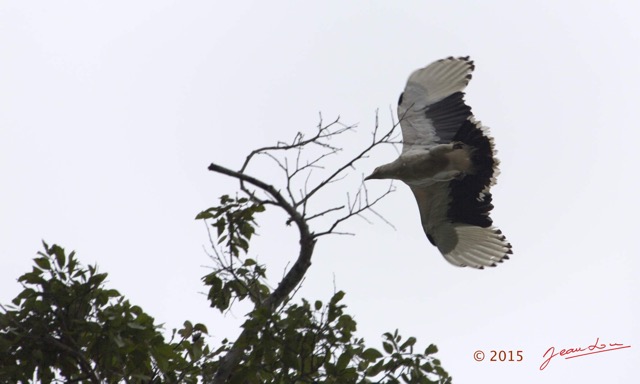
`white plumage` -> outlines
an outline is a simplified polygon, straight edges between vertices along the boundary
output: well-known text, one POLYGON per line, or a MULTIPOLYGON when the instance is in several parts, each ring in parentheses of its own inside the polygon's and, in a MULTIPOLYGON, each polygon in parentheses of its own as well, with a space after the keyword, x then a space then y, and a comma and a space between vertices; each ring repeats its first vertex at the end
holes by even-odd
POLYGON ((468 57, 455 58, 450 57, 435 62, 412 73, 400 98, 398 106, 398 115, 402 129, 403 149, 400 157, 393 162, 379 167, 366 179, 400 179, 410 187, 418 204, 423 229, 430 242, 438 248, 448 262, 455 265, 481 268, 494 265, 506 259, 512 253, 511 246, 499 230, 493 226, 489 213, 492 209, 490 187, 495 184, 499 162, 495 157, 493 139, 489 136, 488 129, 475 120, 470 107, 465 104, 463 92, 471 78, 474 65, 468 57))

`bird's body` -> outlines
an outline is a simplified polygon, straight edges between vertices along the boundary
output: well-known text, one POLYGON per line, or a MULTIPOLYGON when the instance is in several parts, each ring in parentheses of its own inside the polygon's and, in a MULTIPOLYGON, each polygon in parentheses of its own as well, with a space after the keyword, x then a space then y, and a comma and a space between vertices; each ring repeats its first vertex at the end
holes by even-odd
POLYGON ((392 176, 387 178, 391 178, 401 180, 410 186, 415 187, 425 187, 437 182, 448 181, 464 174, 472 169, 472 164, 470 158, 470 148, 453 148, 453 145, 446 144, 436 146, 429 150, 419 150, 403 153, 398 159, 391 163, 379 167, 379 172, 377 176, 384 174, 392 176))
POLYGON ((447 260, 454 265, 481 268, 501 262, 512 253, 511 246, 499 230, 493 226, 489 213, 492 208, 490 188, 495 182, 499 162, 494 156, 494 146, 487 129, 474 119, 470 107, 464 103, 463 92, 470 79, 474 66, 469 58, 449 58, 435 62, 414 72, 410 77, 399 101, 398 112, 403 138, 403 150, 399 158, 391 163, 379 167, 366 179, 399 179, 410 187, 418 204, 423 229, 430 242, 437 247, 447 260))

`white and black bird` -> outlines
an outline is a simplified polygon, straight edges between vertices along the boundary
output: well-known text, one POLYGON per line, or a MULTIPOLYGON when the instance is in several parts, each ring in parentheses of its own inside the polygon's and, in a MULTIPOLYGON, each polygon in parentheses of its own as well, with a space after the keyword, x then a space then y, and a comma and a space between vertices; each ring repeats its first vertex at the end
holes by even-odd
POLYGON ((493 226, 489 214, 493 207, 490 189, 496 182, 499 162, 495 155, 493 139, 489 135, 488 129, 475 120, 470 107, 465 104, 463 92, 470 80, 474 65, 468 57, 453 58, 449 57, 435 62, 412 73, 399 100, 398 115, 403 137, 403 148, 400 157, 391 163, 376 168, 372 174, 365 179, 399 179, 410 187, 418 204, 422 225, 428 239, 452 265, 479 268, 494 266, 512 254, 512 247, 500 230, 493 226))

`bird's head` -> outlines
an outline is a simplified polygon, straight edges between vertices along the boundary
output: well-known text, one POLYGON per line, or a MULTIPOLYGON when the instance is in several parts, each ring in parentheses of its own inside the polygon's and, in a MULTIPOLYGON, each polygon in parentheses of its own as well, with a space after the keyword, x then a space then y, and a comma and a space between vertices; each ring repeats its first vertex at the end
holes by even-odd
POLYGON ((382 166, 375 168, 373 172, 368 176, 363 180, 379 179, 383 179, 388 178, 385 173, 385 170, 383 166, 382 166))

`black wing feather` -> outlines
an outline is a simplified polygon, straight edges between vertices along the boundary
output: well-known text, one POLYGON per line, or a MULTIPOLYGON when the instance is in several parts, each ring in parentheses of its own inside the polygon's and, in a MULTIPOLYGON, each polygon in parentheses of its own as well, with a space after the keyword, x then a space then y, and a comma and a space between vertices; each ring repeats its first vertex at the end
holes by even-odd
POLYGON ((447 214, 450 221, 483 227, 488 227, 492 225, 492 220, 488 215, 493 208, 491 194, 483 191, 489 186, 493 177, 496 164, 493 154, 492 144, 490 140, 475 122, 467 120, 461 125, 452 140, 466 144, 473 148, 471 158, 474 168, 473 172, 460 179, 454 179, 449 183, 451 200, 447 214))
POLYGON ((426 117, 432 121, 432 124, 435 128, 437 136, 439 137, 438 144, 446 144, 452 141, 461 126, 472 115, 471 108, 464 103, 464 92, 456 92, 435 103, 428 106, 425 110, 426 117))

